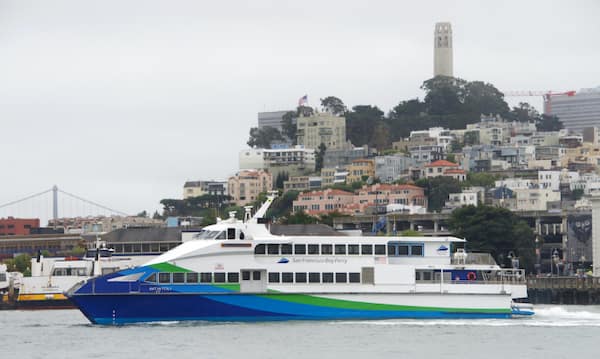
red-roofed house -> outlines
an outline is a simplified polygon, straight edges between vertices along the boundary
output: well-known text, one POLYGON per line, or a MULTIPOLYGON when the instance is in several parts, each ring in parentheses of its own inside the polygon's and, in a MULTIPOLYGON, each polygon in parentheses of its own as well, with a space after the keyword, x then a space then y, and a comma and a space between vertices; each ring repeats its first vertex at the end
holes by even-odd
POLYGON ((354 194, 353 193, 335 189, 326 189, 322 191, 302 192, 298 195, 297 200, 293 201, 293 208, 294 212, 303 211, 308 214, 314 215, 327 213, 335 211, 343 212, 346 205, 353 203, 354 194))
POLYGON ((425 165, 422 171, 422 178, 430 178, 442 176, 452 177, 460 181, 466 180, 466 172, 460 168, 458 164, 445 160, 438 160, 425 165))

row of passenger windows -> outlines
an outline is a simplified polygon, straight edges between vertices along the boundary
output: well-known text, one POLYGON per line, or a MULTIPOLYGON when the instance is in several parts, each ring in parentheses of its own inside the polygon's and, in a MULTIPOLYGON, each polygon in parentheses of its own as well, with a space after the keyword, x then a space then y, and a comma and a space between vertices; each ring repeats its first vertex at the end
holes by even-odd
POLYGON ((269 283, 360 283, 360 273, 332 272, 325 272, 321 273, 317 272, 308 272, 310 273, 302 272, 281 272, 283 273, 275 272, 268 272, 268 279, 269 283))
MULTIPOLYGON (((218 283, 239 283, 241 275, 237 272, 218 272, 212 273, 208 272, 198 273, 193 272, 183 273, 166 273, 162 272, 152 274, 144 281, 149 283, 170 284, 177 284, 218 283)), ((326 272, 322 273, 318 272, 268 272, 268 283, 360 283, 360 273, 332 272, 326 272)), ((261 280, 261 271, 242 271, 243 280, 261 280)))
POLYGON ((253 252, 257 255, 336 255, 374 255, 403 256, 424 256, 424 247, 423 243, 408 244, 397 242, 391 242, 386 245, 382 244, 326 244, 258 244, 253 252))

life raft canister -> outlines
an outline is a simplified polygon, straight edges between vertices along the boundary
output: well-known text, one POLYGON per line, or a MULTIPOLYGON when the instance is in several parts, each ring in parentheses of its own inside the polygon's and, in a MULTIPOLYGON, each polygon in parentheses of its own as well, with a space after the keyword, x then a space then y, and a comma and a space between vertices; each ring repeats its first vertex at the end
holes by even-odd
POLYGON ((467 278, 469 281, 473 281, 476 280, 477 277, 475 272, 468 272, 467 274, 467 278))

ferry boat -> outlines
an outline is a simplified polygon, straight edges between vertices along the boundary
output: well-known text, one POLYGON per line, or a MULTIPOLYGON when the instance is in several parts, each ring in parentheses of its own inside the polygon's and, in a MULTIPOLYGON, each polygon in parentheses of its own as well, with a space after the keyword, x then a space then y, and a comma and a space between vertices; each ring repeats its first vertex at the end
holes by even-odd
POLYGON ((527 299, 524 271, 519 269, 502 269, 488 256, 467 253, 462 250, 465 240, 453 237, 399 237, 381 236, 361 237, 339 236, 273 236, 262 218, 274 197, 270 197, 251 219, 247 208, 244 221, 237 220, 231 213, 230 218, 204 228, 195 240, 188 241, 141 266, 86 280, 70 289, 66 294, 90 321, 97 324, 121 324, 156 321, 253 321, 415 318, 509 318, 516 315, 532 315, 533 310, 527 299))

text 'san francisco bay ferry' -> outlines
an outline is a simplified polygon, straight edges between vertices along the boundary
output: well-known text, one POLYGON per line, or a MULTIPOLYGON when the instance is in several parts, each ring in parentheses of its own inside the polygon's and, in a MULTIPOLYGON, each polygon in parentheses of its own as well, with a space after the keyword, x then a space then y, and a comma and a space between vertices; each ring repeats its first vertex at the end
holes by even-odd
POLYGON ((247 212, 244 222, 232 217, 204 229, 195 240, 188 241, 142 266, 88 279, 70 289, 66 294, 93 324, 122 324, 139 322, 196 320, 217 321, 316 320, 327 319, 444 318, 508 318, 514 315, 530 315, 534 313, 528 303, 524 272, 518 269, 502 269, 487 255, 467 253, 461 250, 465 240, 453 237, 414 237, 286 236, 272 235, 261 219, 274 198, 269 198, 252 219, 247 212))

